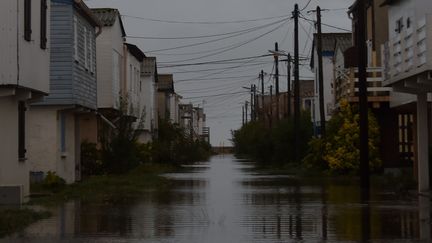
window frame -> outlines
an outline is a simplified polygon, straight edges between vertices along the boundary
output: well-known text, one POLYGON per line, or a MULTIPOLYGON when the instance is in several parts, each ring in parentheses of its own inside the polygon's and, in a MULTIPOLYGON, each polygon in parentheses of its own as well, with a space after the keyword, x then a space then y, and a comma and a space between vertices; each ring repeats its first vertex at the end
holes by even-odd
POLYGON ((18 157, 20 161, 25 160, 26 151, 25 140, 25 135, 26 131, 25 126, 26 122, 25 118, 26 118, 25 114, 27 109, 25 101, 19 101, 18 104, 18 157))
POLYGON ((32 3, 31 5, 32 0, 24 0, 24 39, 27 41, 31 41, 32 33, 31 23, 32 21, 32 13, 31 15, 32 7, 32 3))
POLYGON ((47 0, 41 0, 41 12, 40 34, 40 48, 44 50, 47 48, 47 8, 48 10, 47 0))
POLYGON ((78 39, 79 41, 78 34, 78 29, 79 25, 78 24, 78 18, 75 14, 73 18, 74 30, 74 57, 75 61, 79 61, 79 57, 78 44, 78 39))

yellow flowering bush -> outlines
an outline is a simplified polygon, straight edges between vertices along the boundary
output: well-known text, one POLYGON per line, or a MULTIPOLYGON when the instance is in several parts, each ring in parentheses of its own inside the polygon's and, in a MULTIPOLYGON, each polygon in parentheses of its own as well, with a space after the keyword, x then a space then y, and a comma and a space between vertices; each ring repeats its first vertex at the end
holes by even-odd
MULTIPOLYGON (((359 122, 359 115, 353 112, 353 109, 347 101, 342 101, 340 107, 339 113, 334 116, 329 123, 327 137, 324 143, 324 149, 322 158, 327 162, 328 167, 331 171, 340 173, 357 172, 359 168, 359 139, 360 135, 359 122)), ((370 111, 369 113, 369 146, 370 168, 373 170, 380 168, 382 164, 379 154, 379 127, 376 119, 370 111)))

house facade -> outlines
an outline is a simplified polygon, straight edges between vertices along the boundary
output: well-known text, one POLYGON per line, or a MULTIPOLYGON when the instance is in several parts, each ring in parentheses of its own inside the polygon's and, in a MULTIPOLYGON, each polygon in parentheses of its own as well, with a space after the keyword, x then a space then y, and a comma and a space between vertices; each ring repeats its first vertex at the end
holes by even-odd
POLYGON ((32 159, 28 152, 29 141, 28 136, 29 127, 28 110, 30 104, 40 99, 49 92, 49 70, 50 56, 49 51, 51 46, 50 41, 50 19, 51 13, 49 1, 43 0, 6 0, 0 2, 0 45, 2 49, 0 57, 0 130, 0 155, 0 190, 1 204, 18 204, 23 202, 29 194, 29 165, 32 159))
POLYGON ((83 133, 81 139, 85 141, 98 144, 101 140, 101 136, 105 133, 105 129, 112 129, 114 126, 113 121, 118 117, 120 106, 120 96, 124 75, 124 42, 126 34, 120 15, 117 9, 105 8, 91 10, 94 16, 99 20, 102 25, 102 33, 97 37, 96 41, 97 85, 97 116, 88 116, 86 120, 88 124, 86 127, 92 128, 83 133))
POLYGON ((50 79, 49 94, 40 102, 34 104, 30 107, 28 118, 32 121, 29 128, 29 143, 28 152, 31 157, 30 171, 34 173, 46 173, 50 171, 54 172, 69 184, 81 179, 80 147, 81 143, 81 131, 91 129, 86 127, 85 117, 95 114, 97 107, 96 37, 101 30, 99 21, 93 15, 84 2, 76 0, 51 0, 51 42, 50 79))
MULTIPOLYGON (((334 70, 333 64, 334 50, 337 40, 343 40, 351 38, 351 33, 322 33, 322 46, 323 68, 324 106, 325 112, 324 111, 326 121, 330 120, 332 114, 335 107, 335 103, 333 90, 334 70)), ((318 52, 316 47, 317 43, 317 34, 314 35, 311 57, 312 56, 310 65, 311 69, 315 76, 314 81, 314 92, 315 90, 314 99, 313 114, 312 116, 315 129, 319 132, 320 130, 320 122, 321 120, 319 106, 319 94, 318 65, 318 52)))
MULTIPOLYGON (((388 8, 388 42, 384 44, 383 48, 384 84, 393 88, 394 94, 392 98, 391 106, 396 109, 407 111, 413 115, 404 120, 408 120, 408 124, 412 124, 413 130, 413 144, 408 144, 405 146, 413 148, 415 159, 414 170, 418 180, 418 190, 421 192, 426 192, 430 190, 429 175, 429 148, 428 148, 430 133, 429 127, 430 121, 428 117, 429 112, 428 103, 432 89, 432 44, 430 36, 432 32, 432 2, 425 0, 386 0, 382 5, 388 8)), ((399 136, 404 136, 403 132, 399 136)))
POLYGON ((143 93, 141 99, 141 103, 145 105, 143 107, 144 117, 144 121, 143 126, 140 133, 139 140, 140 142, 145 143, 152 141, 152 140, 157 133, 158 125, 158 116, 157 83, 157 66, 155 57, 145 57, 142 63, 141 70, 141 78, 142 86, 143 93))
POLYGON ((158 109, 158 115, 159 119, 164 119, 174 124, 179 122, 179 108, 180 96, 174 92, 174 82, 172 74, 158 74, 158 87, 157 91, 158 109))

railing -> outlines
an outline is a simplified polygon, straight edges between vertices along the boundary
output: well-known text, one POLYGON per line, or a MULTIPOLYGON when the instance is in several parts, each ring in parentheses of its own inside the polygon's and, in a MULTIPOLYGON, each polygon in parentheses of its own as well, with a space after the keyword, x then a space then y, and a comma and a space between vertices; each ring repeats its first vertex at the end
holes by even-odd
POLYGON ((432 15, 425 15, 416 22, 413 22, 409 27, 402 30, 385 44, 382 47, 384 70, 384 76, 385 80, 391 80, 395 82, 402 78, 403 80, 402 74, 415 74, 425 70, 421 70, 428 62, 429 55, 431 47, 430 42, 430 38, 428 38, 428 34, 432 33, 431 25, 432 23, 432 15))
MULTIPOLYGON (((346 99, 350 100, 350 98, 357 97, 359 89, 358 86, 358 68, 355 68, 347 68, 336 70, 335 87, 334 86, 336 100, 346 99)), ((388 87, 383 87, 382 80, 383 82, 382 67, 368 67, 367 70, 367 90, 369 98, 376 97, 381 97, 381 101, 383 97, 388 97, 389 93, 392 89, 388 87)))

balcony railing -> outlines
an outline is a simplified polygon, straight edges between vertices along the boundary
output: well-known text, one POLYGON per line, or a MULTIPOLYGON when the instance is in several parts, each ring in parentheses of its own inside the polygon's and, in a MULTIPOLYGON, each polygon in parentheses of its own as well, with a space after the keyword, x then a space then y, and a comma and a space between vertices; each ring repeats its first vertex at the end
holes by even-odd
POLYGON ((389 83, 393 83, 398 81, 425 71, 430 70, 430 58, 432 46, 431 42, 432 40, 428 35, 432 34, 432 15, 424 15, 426 16, 420 17, 418 21, 414 22, 407 28, 405 28, 398 33, 385 44, 382 47, 384 70, 384 80, 389 83))
MULTIPOLYGON (((350 67, 352 68, 347 68, 336 70, 335 88, 334 86, 336 101, 340 101, 342 99, 346 99, 349 101, 357 101, 358 93, 359 90, 358 85, 358 68, 350 67)), ((383 82, 382 67, 368 67, 367 70, 367 89, 369 101, 387 101, 390 94, 391 88, 387 87, 383 87, 382 80, 383 82)))

